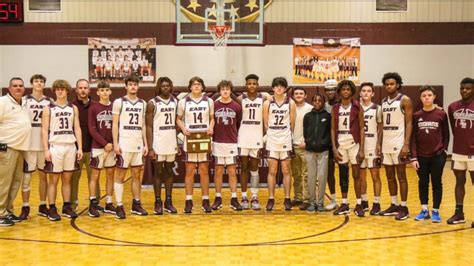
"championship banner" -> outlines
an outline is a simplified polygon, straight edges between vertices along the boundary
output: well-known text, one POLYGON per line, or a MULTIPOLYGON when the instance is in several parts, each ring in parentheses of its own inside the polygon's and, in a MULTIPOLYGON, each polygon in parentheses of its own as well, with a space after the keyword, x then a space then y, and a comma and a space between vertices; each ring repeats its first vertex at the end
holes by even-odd
POLYGON ((103 79, 111 84, 123 84, 124 79, 130 76, 138 76, 142 83, 154 83, 156 75, 156 38, 150 38, 116 39, 106 38, 88 38, 88 45, 89 79, 90 83, 97 83, 103 79))
POLYGON ((323 84, 326 80, 333 79, 338 81, 348 79, 356 83, 360 82, 360 38, 342 38, 340 39, 334 38, 314 39, 296 38, 292 40, 294 44, 293 51, 293 84, 323 84))

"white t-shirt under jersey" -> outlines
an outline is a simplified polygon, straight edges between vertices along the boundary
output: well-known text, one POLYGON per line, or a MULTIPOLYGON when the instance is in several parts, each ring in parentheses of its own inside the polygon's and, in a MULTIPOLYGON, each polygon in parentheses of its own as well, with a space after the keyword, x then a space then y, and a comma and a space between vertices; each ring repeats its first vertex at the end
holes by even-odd
POLYGON ((304 143, 304 139, 303 132, 304 134, 303 124, 303 120, 306 113, 311 112, 311 111, 313 107, 312 105, 306 102, 305 101, 303 106, 296 106, 296 114, 295 125, 293 135, 293 144, 300 145, 298 144, 304 143))

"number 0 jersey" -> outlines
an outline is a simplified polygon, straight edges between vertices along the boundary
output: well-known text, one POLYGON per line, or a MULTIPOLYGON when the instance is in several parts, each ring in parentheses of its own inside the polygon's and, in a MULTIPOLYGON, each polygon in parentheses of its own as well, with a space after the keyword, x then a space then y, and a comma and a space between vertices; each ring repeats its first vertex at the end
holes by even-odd
POLYGON ((138 152, 143 151, 144 146, 142 129, 143 130, 146 107, 146 102, 139 98, 134 101, 132 101, 125 96, 114 101, 112 114, 119 115, 119 127, 118 142, 121 149, 126 152, 138 152))
POLYGON ((166 100, 158 96, 149 101, 154 104, 155 108, 153 118, 153 142, 152 146, 155 153, 160 155, 177 154, 177 142, 175 120, 176 122, 177 103, 176 99, 172 97, 166 100))
POLYGON ((279 106, 275 100, 270 101, 268 113, 268 127, 266 141, 266 150, 271 151, 288 151, 292 150, 292 136, 290 120, 290 99, 286 98, 282 104, 279 106))
POLYGON ((74 108, 72 103, 68 103, 64 106, 59 106, 54 103, 49 104, 50 111, 49 132, 49 144, 72 144, 76 142, 76 138, 74 132, 74 115, 75 117, 74 108))
POLYGON ((252 101, 245 92, 242 95, 241 107, 242 105, 242 118, 238 134, 238 147, 241 148, 259 149, 263 147, 263 102, 264 102, 262 94, 258 93, 257 97, 252 101))
POLYGON ((29 147, 29 151, 42 151, 43 149, 41 137, 41 133, 42 119, 43 108, 50 105, 53 101, 52 99, 44 95, 39 101, 35 99, 32 95, 28 95, 24 96, 22 101, 29 114, 32 128, 29 147))
POLYGON ((400 152, 404 144, 405 124, 405 116, 404 112, 401 107, 401 103, 404 95, 399 93, 394 99, 384 98, 382 102, 383 124, 383 136, 382 153, 396 153, 400 152))

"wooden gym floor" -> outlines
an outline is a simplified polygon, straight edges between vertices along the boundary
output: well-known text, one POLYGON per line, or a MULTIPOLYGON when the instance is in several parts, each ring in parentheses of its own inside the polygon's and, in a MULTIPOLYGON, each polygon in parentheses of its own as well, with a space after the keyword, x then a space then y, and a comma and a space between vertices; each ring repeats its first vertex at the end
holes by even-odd
MULTIPOLYGON (((229 190, 223 192, 225 208, 210 215, 203 214, 200 210, 200 189, 195 189, 195 205, 194 214, 183 215, 184 189, 174 189, 174 202, 179 211, 178 215, 171 215, 139 217, 130 215, 130 186, 126 184, 125 197, 127 220, 118 220, 108 214, 96 219, 87 216, 87 189, 85 176, 80 182, 80 217, 72 221, 64 217, 60 222, 52 222, 36 215, 38 203, 37 176, 33 177, 32 209, 31 218, 12 227, 0 228, 0 265, 35 264, 74 264, 94 265, 98 264, 163 265, 179 264, 198 265, 226 265, 230 264, 251 265, 299 265, 332 264, 402 264, 406 265, 431 264, 472 265, 472 252, 474 248, 474 229, 470 228, 474 215, 474 190, 469 178, 466 187, 465 210, 467 223, 448 226, 445 221, 454 213, 454 175, 447 166, 443 177, 444 193, 441 209, 443 223, 434 225, 431 221, 415 222, 413 219, 420 209, 416 174, 412 168, 408 168, 410 218, 405 221, 395 221, 393 217, 375 217, 368 215, 364 218, 358 218, 352 213, 347 216, 335 216, 331 213, 313 214, 298 210, 282 211, 283 190, 278 188, 276 210, 271 213, 249 210, 237 213, 228 208, 229 190)), ((151 213, 153 209, 153 190, 143 190, 142 195, 143 206, 151 213)), ((386 181, 383 177, 382 208, 387 208, 389 201, 386 181)), ((266 202, 266 189, 260 189, 260 199, 263 206, 266 202)), ((21 205, 20 193, 16 199, 17 213, 21 205)), ((352 188, 350 194, 351 208, 355 202, 352 188)), ((369 200, 373 195, 369 189, 369 200)), ((372 184, 368 177, 371 189, 372 184)))

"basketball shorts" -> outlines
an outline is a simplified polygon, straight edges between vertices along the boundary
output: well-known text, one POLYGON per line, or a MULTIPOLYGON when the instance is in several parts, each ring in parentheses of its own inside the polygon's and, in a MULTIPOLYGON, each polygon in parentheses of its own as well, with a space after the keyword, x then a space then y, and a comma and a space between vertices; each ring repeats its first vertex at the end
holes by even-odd
POLYGON ((123 151, 121 155, 116 155, 116 166, 119 168, 127 169, 129 167, 136 167, 143 166, 143 152, 139 151, 140 152, 124 152, 123 151))
POLYGON ((474 155, 462 155, 453 153, 452 156, 452 169, 455 170, 470 171, 474 171, 474 155))
POLYGON ((265 157, 269 159, 273 159, 282 161, 285 160, 295 157, 295 155, 293 150, 285 151, 277 151, 265 150, 265 157))
POLYGON ((223 143, 213 142, 212 145, 212 151, 213 155, 215 158, 215 164, 218 165, 233 165, 237 163, 237 159, 238 153, 237 143, 223 143))
POLYGON ((90 166, 91 168, 98 169, 108 168, 115 167, 116 163, 115 158, 116 157, 114 152, 113 151, 109 152, 105 152, 105 150, 103 149, 92 149, 91 153, 90 166))
POLYGON ((185 152, 185 157, 184 155, 183 161, 187 163, 197 163, 208 162, 210 161, 210 157, 208 153, 189 153, 185 152))
POLYGON ((176 157, 176 154, 157 154, 157 157, 156 162, 174 162, 176 157))
POLYGON ((358 156, 359 148, 359 144, 355 144, 349 148, 344 148, 338 147, 339 154, 340 152, 342 156, 342 160, 336 163, 342 164, 346 164, 349 162, 353 165, 359 164, 358 156))
POLYGON ((371 169, 376 168, 381 168, 381 158, 379 157, 367 157, 369 158, 364 158, 364 159, 359 167, 364 169, 367 168, 371 169))
POLYGON ((23 168, 24 173, 29 173, 33 172, 38 169, 42 171, 43 170, 45 166, 44 151, 25 151, 24 154, 24 170, 23 168))
POLYGON ((383 153, 382 156, 382 163, 385 165, 395 165, 406 164, 410 162, 409 158, 401 158, 400 153, 398 152, 394 153, 383 153))
POLYGON ((260 148, 238 148, 239 154, 239 156, 248 156, 250 157, 259 159, 261 156, 262 149, 260 148))
POLYGON ((80 169, 77 160, 77 154, 76 156, 77 150, 75 144, 50 144, 51 161, 46 161, 45 164, 44 171, 50 173, 56 173, 69 172, 74 171, 80 169))

